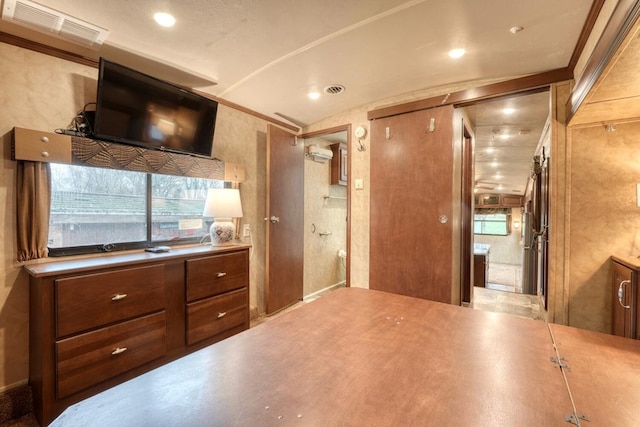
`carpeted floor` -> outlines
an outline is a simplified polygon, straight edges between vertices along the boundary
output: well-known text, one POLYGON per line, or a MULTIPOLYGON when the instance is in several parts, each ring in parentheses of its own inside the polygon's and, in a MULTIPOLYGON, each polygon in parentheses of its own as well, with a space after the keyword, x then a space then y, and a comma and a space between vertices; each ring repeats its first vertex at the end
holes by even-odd
POLYGON ((15 427, 38 427, 39 425, 33 413, 33 404, 31 388, 26 386, 10 390, 0 395, 0 426, 15 427))

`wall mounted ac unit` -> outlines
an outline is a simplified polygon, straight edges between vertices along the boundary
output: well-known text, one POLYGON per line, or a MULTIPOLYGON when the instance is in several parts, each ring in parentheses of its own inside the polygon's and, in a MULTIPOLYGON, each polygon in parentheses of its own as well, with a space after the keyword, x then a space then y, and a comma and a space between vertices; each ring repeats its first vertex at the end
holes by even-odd
POLYGON ((103 44, 109 33, 109 31, 58 11, 28 0, 4 0, 2 12, 2 19, 37 31, 55 36, 87 47, 96 48, 103 44))
POLYGON ((316 145, 309 145, 307 151, 307 155, 314 158, 313 160, 322 162, 333 158, 333 154, 332 150, 325 148, 320 147, 316 145))

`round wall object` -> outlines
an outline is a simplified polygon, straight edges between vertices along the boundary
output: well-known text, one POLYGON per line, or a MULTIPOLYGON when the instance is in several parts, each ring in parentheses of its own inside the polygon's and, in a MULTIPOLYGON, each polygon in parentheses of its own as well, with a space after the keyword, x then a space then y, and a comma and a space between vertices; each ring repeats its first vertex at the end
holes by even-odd
POLYGON ((357 139, 362 139, 366 136, 367 132, 367 130, 364 126, 360 126, 355 129, 354 133, 357 139))

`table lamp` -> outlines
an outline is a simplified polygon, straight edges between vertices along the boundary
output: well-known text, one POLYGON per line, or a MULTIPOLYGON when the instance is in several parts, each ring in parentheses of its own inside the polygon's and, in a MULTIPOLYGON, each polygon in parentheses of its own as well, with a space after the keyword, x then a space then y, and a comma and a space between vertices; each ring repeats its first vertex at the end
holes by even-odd
POLYGON ((235 231, 235 227, 231 219, 243 216, 239 190, 228 188, 213 188, 208 190, 203 213, 203 217, 213 217, 214 221, 210 228, 210 237, 212 246, 221 246, 231 244, 234 238, 235 231))

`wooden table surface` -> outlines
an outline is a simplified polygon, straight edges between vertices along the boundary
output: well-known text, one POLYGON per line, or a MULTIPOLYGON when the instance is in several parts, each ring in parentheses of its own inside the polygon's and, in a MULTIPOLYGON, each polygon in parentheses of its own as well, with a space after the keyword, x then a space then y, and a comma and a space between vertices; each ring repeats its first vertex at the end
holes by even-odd
MULTIPOLYGON (((115 387, 68 408, 52 425, 61 426, 444 426, 569 426, 564 417, 575 414, 562 370, 550 358, 557 356, 549 328, 546 323, 499 313, 491 313, 364 289, 348 288, 339 290, 272 320, 115 387)), ((584 359, 578 342, 599 342, 601 334, 561 327, 553 330, 574 366, 569 380, 581 377, 601 352, 584 359)), ((598 383, 612 398, 632 385, 638 391, 637 378, 630 382, 609 384, 601 377, 598 383)), ((577 391, 579 409, 597 416, 589 408, 594 402, 577 391)), ((626 348, 619 344, 609 351, 618 359, 626 348)), ((639 348, 632 346, 636 371, 639 348)), ((636 424, 592 423, 587 426, 636 424)), ((614 407, 602 406, 603 416, 614 407)))
POLYGON ((578 414, 586 415, 590 421, 582 424, 584 426, 640 426, 640 341, 553 324, 550 327, 560 355, 565 359, 563 363, 567 364, 566 374, 568 383, 578 414))

